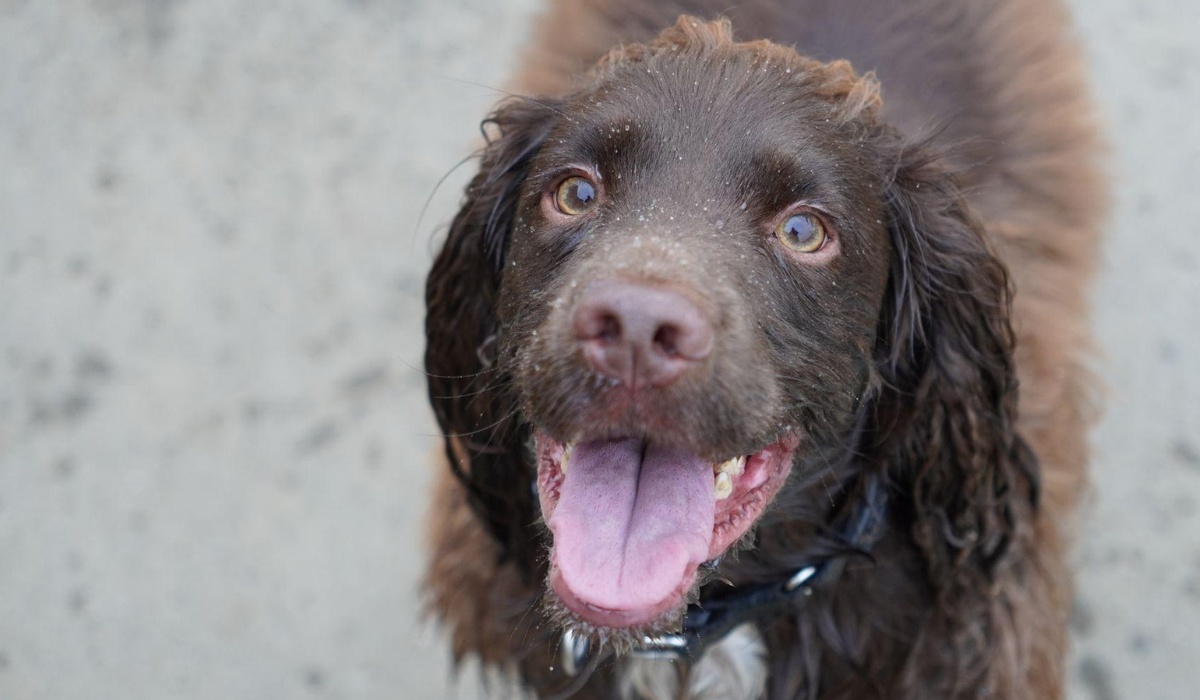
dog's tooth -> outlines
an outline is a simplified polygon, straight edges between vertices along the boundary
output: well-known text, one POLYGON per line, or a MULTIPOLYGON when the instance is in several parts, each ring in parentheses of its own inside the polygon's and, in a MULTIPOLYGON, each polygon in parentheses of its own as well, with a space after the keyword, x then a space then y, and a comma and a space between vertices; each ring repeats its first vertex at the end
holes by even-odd
POLYGON ((565 476, 568 470, 568 465, 574 444, 568 444, 564 449, 560 463, 560 469, 564 476, 565 476))
POLYGON ((745 472, 746 458, 744 455, 726 461, 716 466, 714 471, 718 473, 725 473, 734 476, 739 476, 745 472))
POLYGON ((725 472, 720 472, 716 474, 714 488, 715 496, 718 501, 726 499, 732 494, 733 488, 733 480, 729 473, 725 472))

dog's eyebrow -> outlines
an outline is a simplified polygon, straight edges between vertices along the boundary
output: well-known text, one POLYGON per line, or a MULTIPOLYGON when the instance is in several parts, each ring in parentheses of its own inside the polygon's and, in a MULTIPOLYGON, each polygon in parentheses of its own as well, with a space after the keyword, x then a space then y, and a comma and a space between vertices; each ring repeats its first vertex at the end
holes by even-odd
POLYGON ((574 146, 582 151, 579 155, 594 161, 611 161, 623 154, 630 154, 644 142, 645 130, 631 119, 616 119, 590 125, 577 135, 574 146))
POLYGON ((654 155, 647 147, 651 142, 645 129, 630 118, 583 124, 576 122, 552 135, 542 152, 543 165, 549 168, 530 177, 532 183, 556 176, 556 168, 564 164, 582 165, 587 164, 606 170, 610 168, 635 168, 654 155))
POLYGON ((755 188, 759 197, 766 197, 768 206, 776 208, 787 206, 796 200, 816 197, 827 192, 832 184, 826 174, 827 168, 823 167, 815 155, 802 156, 782 149, 772 147, 753 150, 735 166, 744 180, 743 186, 755 188))

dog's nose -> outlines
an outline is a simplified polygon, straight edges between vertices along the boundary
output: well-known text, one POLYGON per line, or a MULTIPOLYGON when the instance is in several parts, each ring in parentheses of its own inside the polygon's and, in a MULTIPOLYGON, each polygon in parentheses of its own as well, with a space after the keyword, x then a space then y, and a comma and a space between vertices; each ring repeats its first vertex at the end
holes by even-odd
POLYGON ((698 305, 683 294, 660 287, 619 281, 602 281, 591 285, 577 303, 574 313, 574 330, 587 361, 596 371, 620 381, 635 390, 650 386, 669 385, 710 355, 714 342, 714 333, 708 317, 698 305))

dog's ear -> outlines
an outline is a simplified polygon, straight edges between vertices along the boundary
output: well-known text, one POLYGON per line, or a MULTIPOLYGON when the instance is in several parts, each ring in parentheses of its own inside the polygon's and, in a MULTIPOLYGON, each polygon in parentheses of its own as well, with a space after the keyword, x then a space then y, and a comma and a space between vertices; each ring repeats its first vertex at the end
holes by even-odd
POLYGON ((507 246, 519 203, 520 187, 528 174, 531 161, 550 130, 555 107, 546 102, 521 99, 502 104, 483 124, 487 144, 482 152, 480 172, 470 181, 463 203, 434 262, 426 286, 426 367, 431 404, 445 437, 448 461, 468 492, 469 503, 501 545, 502 553, 529 567, 534 560, 534 548, 528 533, 536 513, 532 490, 532 475, 522 453, 527 436, 523 434, 510 385, 494 362, 498 327, 496 309, 507 246))
POLYGON ((1036 507, 1038 468, 1030 449, 1016 431, 1017 386, 1013 356, 1014 334, 1010 316, 1012 291, 1005 265, 992 249, 979 222, 972 216, 955 180, 929 146, 901 149, 887 195, 892 254, 889 286, 881 316, 876 356, 882 383, 875 414, 877 447, 907 494, 912 533, 927 562, 931 582, 938 592, 958 586, 987 586, 1028 520, 1022 512, 1036 507))

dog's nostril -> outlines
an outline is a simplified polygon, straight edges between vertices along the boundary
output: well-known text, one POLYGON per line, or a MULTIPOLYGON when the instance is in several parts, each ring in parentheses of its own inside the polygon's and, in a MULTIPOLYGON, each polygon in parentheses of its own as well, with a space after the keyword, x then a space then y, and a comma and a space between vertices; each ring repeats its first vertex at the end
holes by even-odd
POLYGON ((669 324, 664 324, 657 329, 654 335, 653 340, 654 345, 665 355, 672 357, 679 355, 678 343, 680 331, 677 327, 669 324))
POLYGON ((620 320, 613 314, 609 313, 602 315, 599 319, 599 328, 596 334, 596 339, 608 343, 614 342, 620 339, 622 332, 620 320))

